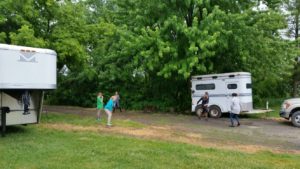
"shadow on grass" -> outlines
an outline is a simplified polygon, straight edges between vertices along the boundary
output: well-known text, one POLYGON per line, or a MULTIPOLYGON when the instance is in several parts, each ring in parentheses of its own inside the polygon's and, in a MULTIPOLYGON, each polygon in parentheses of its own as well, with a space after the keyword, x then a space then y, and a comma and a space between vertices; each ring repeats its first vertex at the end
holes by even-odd
MULTIPOLYGON (((251 115, 243 114, 239 114, 238 117, 241 118, 254 118, 250 116, 251 115)), ((223 113, 221 117, 222 118, 228 118, 229 120, 230 116, 230 113, 223 113)))
MULTIPOLYGON (((25 128, 21 126, 8 126, 7 125, 5 134, 6 136, 10 135, 17 134, 22 134, 27 132, 26 128, 25 128)), ((0 127, 0 128, 2 132, 2 127, 0 127)))

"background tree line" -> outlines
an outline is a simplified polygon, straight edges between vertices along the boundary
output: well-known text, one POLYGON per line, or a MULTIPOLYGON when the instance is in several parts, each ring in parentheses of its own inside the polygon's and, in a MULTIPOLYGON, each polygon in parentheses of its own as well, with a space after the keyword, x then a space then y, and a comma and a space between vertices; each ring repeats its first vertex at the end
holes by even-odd
POLYGON ((123 105, 127 108, 136 109, 153 108, 163 110, 175 109, 177 111, 189 110, 191 101, 190 76, 195 75, 241 71, 252 72, 254 100, 259 103, 260 98, 273 97, 287 97, 292 93, 297 96, 300 77, 300 70, 296 59, 300 55, 299 22, 300 0, 267 0, 263 1, 251 0, 135 0, 2 0, 0 4, 0 42, 4 43, 54 49, 58 55, 58 90, 48 93, 47 98, 50 103, 55 104, 86 106, 95 106, 95 96, 98 91, 102 91, 107 99, 115 90, 120 91, 123 105), (283 39, 280 30, 289 28, 285 34, 290 40, 283 39), (267 6, 265 10, 260 9, 261 2, 267 6))

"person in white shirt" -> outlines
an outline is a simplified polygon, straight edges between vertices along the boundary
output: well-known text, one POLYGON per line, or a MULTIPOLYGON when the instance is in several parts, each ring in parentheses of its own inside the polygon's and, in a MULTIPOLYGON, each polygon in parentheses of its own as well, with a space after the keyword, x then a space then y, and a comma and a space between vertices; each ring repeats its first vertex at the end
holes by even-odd
POLYGON ((230 127, 235 127, 234 124, 234 120, 238 121, 237 122, 237 126, 240 126, 240 124, 238 116, 240 114, 241 108, 239 98, 237 97, 237 93, 232 93, 232 98, 230 108, 231 108, 230 115, 231 124, 230 127))

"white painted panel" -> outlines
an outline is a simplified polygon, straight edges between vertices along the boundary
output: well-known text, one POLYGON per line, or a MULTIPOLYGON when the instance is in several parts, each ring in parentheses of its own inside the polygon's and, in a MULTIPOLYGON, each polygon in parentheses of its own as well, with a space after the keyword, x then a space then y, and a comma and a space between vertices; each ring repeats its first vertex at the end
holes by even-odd
MULTIPOLYGON (((34 90, 30 92, 30 96, 31 96, 29 109, 30 114, 25 115, 23 114, 24 110, 23 104, 21 102, 21 95, 20 95, 16 98, 4 92, 0 92, 0 102, 2 107, 9 107, 11 111, 11 112, 6 114, 6 125, 26 124, 37 123, 39 122, 40 109, 42 96, 42 91, 34 90)), ((12 89, 11 92, 15 92, 12 89)), ((14 93, 14 95, 19 95, 15 93, 14 93)), ((1 125, 1 120, 0 123, 1 125)))
POLYGON ((210 98, 209 105, 216 105, 220 108, 222 112, 228 112, 230 109, 230 102, 232 97, 232 93, 237 93, 241 103, 243 111, 252 111, 253 107, 252 93, 252 89, 247 89, 246 86, 247 82, 251 84, 251 74, 247 72, 231 72, 233 73, 216 74, 193 76, 191 80, 192 84, 192 89, 195 93, 192 93, 192 111, 195 111, 195 107, 197 102, 204 93, 208 91, 210 98), (196 84, 211 84, 215 84, 215 90, 196 90, 196 84), (227 89, 227 85, 232 83, 237 84, 237 89, 227 89))
POLYGON ((0 89, 56 89, 56 63, 57 57, 55 51, 47 49, 32 48, 19 46, 9 45, 0 44, 0 89))

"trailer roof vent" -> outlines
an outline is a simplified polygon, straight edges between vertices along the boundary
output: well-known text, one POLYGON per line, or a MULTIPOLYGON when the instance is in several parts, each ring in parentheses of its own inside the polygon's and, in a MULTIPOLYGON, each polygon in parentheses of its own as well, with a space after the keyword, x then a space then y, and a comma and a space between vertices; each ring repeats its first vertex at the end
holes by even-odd
POLYGON ((235 77, 235 75, 229 75, 230 79, 231 78, 235 77))
POLYGON ((217 79, 219 77, 217 76, 212 76, 213 79, 217 79))

